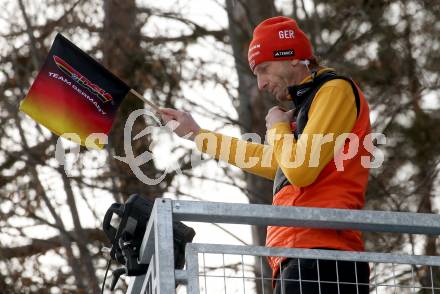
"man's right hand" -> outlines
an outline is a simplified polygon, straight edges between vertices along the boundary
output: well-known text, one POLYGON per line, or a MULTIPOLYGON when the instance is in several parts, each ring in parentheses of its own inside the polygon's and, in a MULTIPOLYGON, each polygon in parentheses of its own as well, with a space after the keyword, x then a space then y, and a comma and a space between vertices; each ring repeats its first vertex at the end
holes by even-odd
POLYGON ((200 127, 189 113, 170 108, 161 108, 160 113, 162 118, 165 123, 171 122, 176 124, 177 128, 173 130, 178 136, 183 137, 189 134, 191 134, 187 139, 193 140, 200 130, 200 127))

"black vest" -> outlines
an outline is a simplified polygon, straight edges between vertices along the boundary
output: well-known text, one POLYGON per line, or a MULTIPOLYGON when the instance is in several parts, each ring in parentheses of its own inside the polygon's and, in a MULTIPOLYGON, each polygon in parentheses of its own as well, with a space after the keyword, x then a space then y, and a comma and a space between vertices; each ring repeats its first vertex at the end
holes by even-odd
MULTIPOLYGON (((352 80, 346 77, 337 75, 335 72, 331 71, 316 76, 309 82, 294 86, 288 87, 288 91, 293 100, 293 105, 295 110, 294 115, 296 118, 296 129, 294 132, 295 139, 298 140, 302 133, 308 121, 308 114, 310 107, 317 92, 325 82, 335 79, 342 79, 347 81, 351 84, 354 94, 356 102, 357 114, 359 116, 360 102, 359 93, 356 86, 352 80)), ((280 167, 278 168, 274 179, 273 192, 273 196, 277 193, 284 187, 290 184, 280 167)))

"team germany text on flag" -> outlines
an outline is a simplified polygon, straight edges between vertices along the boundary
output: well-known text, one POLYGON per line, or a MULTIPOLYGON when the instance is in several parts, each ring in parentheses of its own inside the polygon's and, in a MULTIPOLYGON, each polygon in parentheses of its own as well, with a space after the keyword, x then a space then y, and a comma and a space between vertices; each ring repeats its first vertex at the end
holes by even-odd
MULTIPOLYGON (((79 143, 85 146, 85 140, 91 133, 98 133, 109 134, 117 109, 126 95, 130 92, 151 105, 145 98, 141 97, 122 81, 60 34, 57 34, 44 64, 31 87, 27 95, 20 105, 20 109, 36 121, 43 125, 56 134, 61 135, 68 133, 73 133, 78 135, 80 139, 79 143)), ((100 147, 103 145, 95 143, 100 147)))

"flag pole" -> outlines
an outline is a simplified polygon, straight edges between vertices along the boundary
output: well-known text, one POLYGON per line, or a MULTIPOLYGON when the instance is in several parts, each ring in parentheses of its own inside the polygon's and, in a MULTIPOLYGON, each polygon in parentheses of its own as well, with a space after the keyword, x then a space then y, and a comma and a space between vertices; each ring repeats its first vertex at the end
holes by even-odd
POLYGON ((157 112, 161 112, 159 111, 159 107, 153 103, 133 89, 129 89, 131 90, 129 92, 144 102, 153 109, 157 112))

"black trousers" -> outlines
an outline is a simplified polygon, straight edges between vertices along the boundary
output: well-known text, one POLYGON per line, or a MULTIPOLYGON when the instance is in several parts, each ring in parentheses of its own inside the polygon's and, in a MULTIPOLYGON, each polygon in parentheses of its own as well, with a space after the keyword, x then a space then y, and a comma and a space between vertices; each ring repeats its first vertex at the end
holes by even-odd
POLYGON ((309 259, 288 259, 282 263, 281 268, 277 276, 274 294, 343 294, 369 294, 369 276, 370 272, 368 263, 364 262, 341 261, 309 259), (318 281, 318 272, 319 274, 319 284, 318 281), (337 282, 339 279, 339 287, 337 282))

